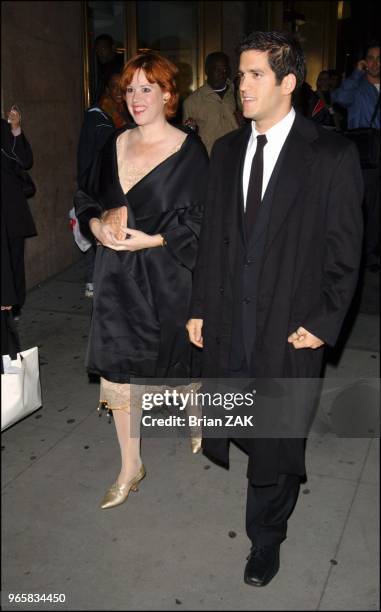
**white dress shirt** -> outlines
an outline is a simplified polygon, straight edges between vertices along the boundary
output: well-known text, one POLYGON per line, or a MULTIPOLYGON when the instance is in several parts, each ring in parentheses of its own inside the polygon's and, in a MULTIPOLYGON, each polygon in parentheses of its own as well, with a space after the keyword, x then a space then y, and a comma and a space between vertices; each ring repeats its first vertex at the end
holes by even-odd
MULTIPOLYGON (((290 112, 280 121, 273 126, 265 133, 267 142, 263 150, 263 170, 262 193, 262 200, 281 150, 293 124, 295 117, 295 111, 292 107, 290 112)), ((257 143, 257 138, 260 134, 255 127, 255 121, 252 121, 252 132, 248 144, 245 157, 242 181, 243 181, 244 209, 246 211, 246 201, 250 176, 252 161, 255 154, 257 143)))

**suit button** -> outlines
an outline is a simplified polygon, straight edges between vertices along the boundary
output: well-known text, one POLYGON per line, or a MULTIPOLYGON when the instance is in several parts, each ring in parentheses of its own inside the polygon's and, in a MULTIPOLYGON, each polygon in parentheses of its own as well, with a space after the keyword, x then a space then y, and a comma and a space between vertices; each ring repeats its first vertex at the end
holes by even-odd
POLYGON ((246 297, 243 299, 243 301, 245 304, 249 304, 251 302, 250 298, 246 297))
POLYGON ((221 285, 219 288, 220 293, 223 294, 224 293, 224 289, 221 285))
POLYGON ((223 240, 224 244, 228 245, 230 243, 230 239, 228 238, 224 238, 223 240))
POLYGON ((251 259, 247 259, 244 264, 245 267, 249 267, 253 262, 253 260, 251 259))
POLYGON ((216 344, 218 344, 218 346, 221 342, 221 340, 218 336, 216 339, 216 344))

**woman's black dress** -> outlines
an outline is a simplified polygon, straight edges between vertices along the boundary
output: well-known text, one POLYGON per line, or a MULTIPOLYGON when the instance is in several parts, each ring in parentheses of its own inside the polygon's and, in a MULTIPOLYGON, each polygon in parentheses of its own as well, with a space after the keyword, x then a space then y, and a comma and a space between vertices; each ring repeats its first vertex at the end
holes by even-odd
POLYGON ((208 157, 204 146, 196 136, 188 135, 180 149, 157 166, 129 190, 128 194, 123 193, 118 176, 116 140, 126 127, 114 133, 105 146, 93 170, 86 192, 78 191, 75 198, 76 213, 84 230, 91 218, 100 216, 104 210, 128 204, 128 226, 150 234, 162 234, 167 242, 167 246, 140 250, 135 252, 117 251, 98 245, 94 274, 94 302, 87 358, 87 369, 115 383, 129 383, 131 377, 180 378, 190 376, 193 349, 188 339, 185 325, 188 318, 192 284, 192 274, 195 263, 207 181, 208 157))

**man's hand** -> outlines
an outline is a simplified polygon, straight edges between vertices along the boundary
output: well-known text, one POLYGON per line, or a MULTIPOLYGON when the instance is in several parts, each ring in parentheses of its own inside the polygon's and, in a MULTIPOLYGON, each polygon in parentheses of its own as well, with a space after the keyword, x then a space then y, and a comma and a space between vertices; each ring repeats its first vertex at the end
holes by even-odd
POLYGON ((367 64, 366 60, 362 59, 363 60, 358 61, 356 65, 356 69, 362 71, 366 71, 367 69, 367 64))
POLYGON ((324 342, 309 332, 303 327, 300 327, 288 337, 288 342, 292 344, 295 349, 307 348, 316 349, 324 345, 324 342))
POLYGON ((202 335, 203 319, 191 319, 186 323, 186 328, 188 332, 190 341, 196 346, 203 349, 203 339, 202 335))

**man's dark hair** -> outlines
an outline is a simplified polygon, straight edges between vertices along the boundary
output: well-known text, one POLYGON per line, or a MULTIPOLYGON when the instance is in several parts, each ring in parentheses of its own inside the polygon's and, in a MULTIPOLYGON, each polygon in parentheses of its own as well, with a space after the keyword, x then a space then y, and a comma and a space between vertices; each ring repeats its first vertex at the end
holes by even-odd
POLYGON ((279 85, 287 74, 294 74, 296 78, 296 89, 300 87, 304 80, 306 72, 305 57, 300 42, 292 35, 286 32, 270 31, 271 32, 254 31, 244 38, 238 48, 239 53, 252 50, 264 52, 268 52, 268 60, 270 67, 275 74, 276 82, 279 85))
POLYGON ((223 52, 220 51, 209 53, 205 60, 205 71, 207 74, 209 70, 213 64, 217 61, 221 61, 221 60, 225 62, 229 65, 229 59, 227 55, 223 52))
POLYGON ((106 42, 110 44, 111 46, 114 44, 114 40, 111 35, 107 34, 102 34, 98 36, 97 36, 94 43, 95 45, 99 42, 106 42))
POLYGON ((380 43, 378 40, 372 39, 370 40, 368 40, 365 46, 365 49, 364 57, 365 59, 368 54, 368 53, 371 48, 380 47, 380 43))

